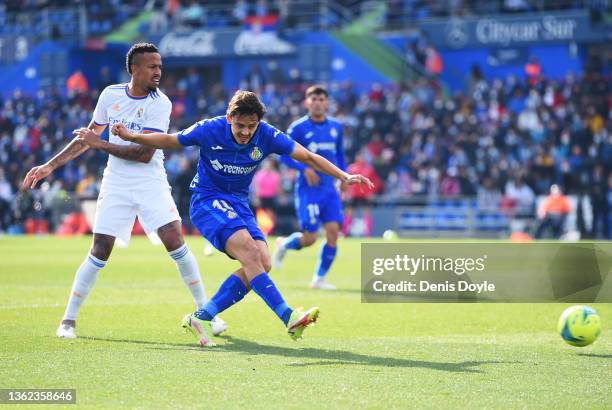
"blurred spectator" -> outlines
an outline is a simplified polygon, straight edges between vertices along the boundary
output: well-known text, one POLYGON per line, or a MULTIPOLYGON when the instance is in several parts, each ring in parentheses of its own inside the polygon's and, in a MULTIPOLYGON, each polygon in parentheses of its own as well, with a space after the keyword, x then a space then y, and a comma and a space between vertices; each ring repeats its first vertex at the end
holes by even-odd
POLYGON ((246 1, 244 0, 237 0, 233 9, 232 14, 232 15, 237 22, 239 24, 243 24, 243 23, 248 15, 249 11, 248 5, 246 1))
POLYGON ((193 28, 198 28, 204 26, 206 22, 207 17, 205 8, 201 5, 199 1, 195 0, 191 0, 186 7, 181 8, 180 13, 182 22, 187 26, 193 28))
POLYGON ((425 50, 425 67, 428 72, 436 76, 442 72, 443 68, 443 64, 442 59, 440 55, 434 47, 428 46, 425 50))
POLYGON ((84 94, 88 92, 89 88, 88 82, 85 76, 80 70, 76 70, 75 72, 68 77, 66 84, 67 91, 71 94, 84 94))
POLYGON ((604 172, 604 167, 601 163, 595 166, 595 167, 588 191, 593 214, 592 221, 592 227, 590 237, 595 239, 606 238, 609 230, 607 193, 607 181, 604 172))
POLYGON ((262 90, 266 83, 266 80, 262 72, 261 67, 257 64, 253 64, 244 79, 242 89, 246 89, 258 93, 262 90))
POLYGON ((261 168, 255 173, 252 184, 254 204, 257 210, 264 210, 267 214, 267 216, 272 224, 271 231, 275 223, 275 213, 276 199, 279 195, 281 184, 281 178, 276 168, 275 162, 269 158, 264 160, 261 168))
POLYGON ((259 201, 261 207, 267 209, 271 209, 279 192, 281 179, 280 175, 276 169, 276 163, 271 159, 264 160, 261 168, 256 173, 253 179, 253 194, 259 201))
POLYGON ((13 191, 10 183, 6 180, 4 170, 0 168, 0 233, 6 232, 8 228, 12 223, 12 215, 11 208, 14 197, 13 191))
POLYGON ((108 86, 116 83, 116 80, 111 77, 109 66, 103 66, 100 70, 99 74, 97 78, 96 87, 99 94, 108 86))
POLYGON ((351 228, 356 220, 356 210, 362 212, 360 220, 361 227, 358 231, 360 236, 370 236, 372 231, 372 225, 373 223, 369 208, 371 200, 376 193, 383 191, 383 185, 381 180, 373 167, 365 161, 363 154, 358 154, 354 162, 347 167, 347 172, 353 174, 360 174, 365 176, 370 179, 374 185, 373 190, 358 184, 348 186, 347 189, 349 204, 345 210, 345 218, 342 230, 345 235, 355 234, 351 228))
POLYGON ((550 228, 552 231, 552 239, 558 239, 561 237, 567 216, 571 210, 571 206, 567 197, 562 194, 561 190, 557 185, 553 184, 550 188, 550 195, 545 198, 538 209, 538 215, 539 223, 535 232, 535 238, 541 238, 546 229, 550 228))
POLYGON ((507 183, 505 189, 505 193, 506 197, 512 200, 514 215, 522 217, 533 215, 535 203, 535 195, 532 189, 524 181, 524 177, 519 177, 507 183))
POLYGON ((172 181, 173 191, 176 201, 179 214, 182 218, 183 225, 189 233, 195 233, 193 224, 191 223, 189 210, 191 195, 189 188, 194 175, 194 167, 195 163, 190 162, 187 158, 181 158, 179 165, 179 172, 175 179, 172 181))
POLYGON ((481 187, 478 188, 477 197, 478 209, 484 211, 496 211, 499 209, 501 200, 501 192, 498 188, 494 186, 493 180, 490 178, 485 178, 481 187))
POLYGON ((168 20, 165 8, 166 0, 149 0, 146 5, 145 9, 151 12, 151 18, 149 22, 149 29, 151 33, 155 34, 159 33, 163 33, 167 30, 168 26, 168 20))
POLYGON ((76 194, 80 197, 87 198, 96 198, 98 194, 97 180, 93 172, 87 172, 84 178, 81 179, 77 184, 75 190, 76 194))
POLYGON ((531 85, 535 85, 537 82, 541 74, 541 66, 537 57, 531 57, 527 64, 525 66, 525 71, 527 78, 528 83, 531 85))

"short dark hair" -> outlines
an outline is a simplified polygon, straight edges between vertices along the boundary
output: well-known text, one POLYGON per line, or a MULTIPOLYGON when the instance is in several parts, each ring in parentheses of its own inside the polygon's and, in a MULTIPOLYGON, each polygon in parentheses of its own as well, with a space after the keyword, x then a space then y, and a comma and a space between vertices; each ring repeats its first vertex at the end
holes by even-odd
POLYGON ((159 53, 158 49, 154 44, 150 43, 135 43, 129 50, 126 56, 126 69, 129 74, 132 74, 131 65, 135 64, 134 57, 140 54, 149 53, 159 53))
POLYGON ((305 96, 307 98, 312 95, 323 95, 327 98, 329 96, 326 88, 322 85, 312 85, 306 89, 305 96))
POLYGON ((248 91, 238 90, 233 96, 228 105, 227 114, 231 117, 238 115, 249 115, 256 114, 260 121, 266 112, 266 108, 255 93, 248 91))

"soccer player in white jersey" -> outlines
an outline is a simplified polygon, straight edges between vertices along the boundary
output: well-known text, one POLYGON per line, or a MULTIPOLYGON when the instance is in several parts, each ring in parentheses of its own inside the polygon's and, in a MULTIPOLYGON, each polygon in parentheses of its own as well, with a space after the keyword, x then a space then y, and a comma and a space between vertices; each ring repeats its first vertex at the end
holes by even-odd
MULTIPOLYGON (((76 320, 79 309, 95 284, 99 271, 105 266, 117 238, 127 244, 137 215, 147 233, 156 232, 178 268, 181 278, 191 293, 198 307, 203 306, 207 300, 195 257, 184 242, 179 215, 171 193, 163 163, 163 151, 123 141, 111 133, 107 142, 99 137, 107 126, 121 123, 134 132, 167 132, 170 120, 171 102, 158 88, 162 71, 161 57, 156 46, 148 43, 139 43, 132 46, 126 57, 126 68, 131 77, 130 83, 107 86, 101 93, 90 126, 74 131, 75 137, 64 149, 45 164, 32 168, 27 174, 23 183, 24 187, 31 188, 61 165, 77 157, 90 148, 102 150, 110 155, 103 176, 93 230, 94 236, 91 250, 77 271, 63 319, 56 333, 59 338, 76 338, 76 320)), ((225 323, 216 317, 214 331, 219 334, 226 329, 225 323)))

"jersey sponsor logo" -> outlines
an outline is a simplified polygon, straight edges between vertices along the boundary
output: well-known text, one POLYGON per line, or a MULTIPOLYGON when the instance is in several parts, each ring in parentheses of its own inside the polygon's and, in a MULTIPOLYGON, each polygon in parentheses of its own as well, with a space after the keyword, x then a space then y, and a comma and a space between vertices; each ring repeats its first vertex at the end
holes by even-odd
POLYGON ((109 117, 109 128, 111 128, 114 124, 118 123, 122 123, 125 127, 132 131, 139 132, 143 129, 143 125, 135 122, 126 121, 123 119, 116 118, 112 117, 109 117))
POLYGON ((249 174, 257 168, 257 164, 253 166, 248 167, 244 167, 235 165, 228 165, 222 164, 216 159, 214 160, 209 160, 212 166, 215 171, 221 171, 228 174, 241 175, 249 174))
POLYGON ((319 151, 330 151, 335 152, 336 148, 336 144, 331 142, 322 142, 318 143, 316 142, 311 142, 307 147, 310 151, 315 153, 319 151))
POLYGON ((120 104, 116 103, 112 106, 112 109, 115 111, 119 111, 121 107, 120 108, 120 104))
POLYGON ((212 149, 210 150, 222 150, 223 148, 222 146, 218 145, 210 148, 212 149))
POLYGON ((305 139, 308 139, 313 137, 314 133, 313 131, 309 131, 309 132, 305 134, 305 139))
POLYGON ((338 137, 338 130, 337 132, 336 128, 331 128, 330 133, 331 137, 335 139, 336 138, 338 137))
MULTIPOLYGON (((260 149, 256 146, 255 145, 249 155, 251 159, 256 161, 260 159, 263 155, 260 149)), ((279 132, 278 130, 277 132, 279 132)))

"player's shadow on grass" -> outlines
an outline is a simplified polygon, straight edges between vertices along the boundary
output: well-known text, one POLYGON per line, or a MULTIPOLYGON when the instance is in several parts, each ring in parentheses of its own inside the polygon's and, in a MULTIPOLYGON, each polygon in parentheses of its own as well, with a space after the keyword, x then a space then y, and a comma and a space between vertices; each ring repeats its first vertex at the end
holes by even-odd
POLYGON ((388 367, 416 367, 451 372, 483 373, 483 370, 473 368, 485 364, 500 364, 500 361, 480 361, 446 362, 434 362, 368 355, 356 353, 348 351, 313 348, 290 348, 266 345, 252 341, 226 336, 222 338, 229 343, 216 347, 220 350, 246 353, 250 355, 269 355, 291 357, 301 359, 325 359, 312 362, 293 363, 289 366, 344 365, 362 365, 388 367))
POLYGON ((612 359, 612 354, 602 354, 584 353, 577 353, 578 356, 592 357, 597 358, 612 359))
MULTIPOLYGON (((182 348, 177 350, 203 350, 202 348, 196 345, 192 344, 191 345, 184 343, 175 343, 165 342, 147 341, 131 339, 116 339, 100 337, 90 336, 79 336, 79 339, 107 342, 137 344, 159 346, 170 346, 174 347, 179 348, 182 348)), ((166 348, 163 350, 167 350, 170 348, 166 348)))
MULTIPOLYGON (((316 366, 339 365, 362 365, 388 367, 423 368, 450 372, 483 373, 485 371, 474 368, 481 365, 508 363, 499 361, 480 361, 446 362, 436 362, 377 356, 361 354, 348 351, 313 348, 290 348, 278 346, 265 345, 252 341, 222 335, 219 339, 226 340, 226 344, 210 348, 211 352, 216 351, 236 352, 251 355, 265 355, 289 357, 299 359, 320 359, 316 361, 290 364, 288 366, 316 366)), ((86 336, 80 339, 120 343, 151 345, 153 349, 164 350, 185 350, 208 351, 199 347, 182 343, 170 343, 125 339, 116 339, 86 336)))

